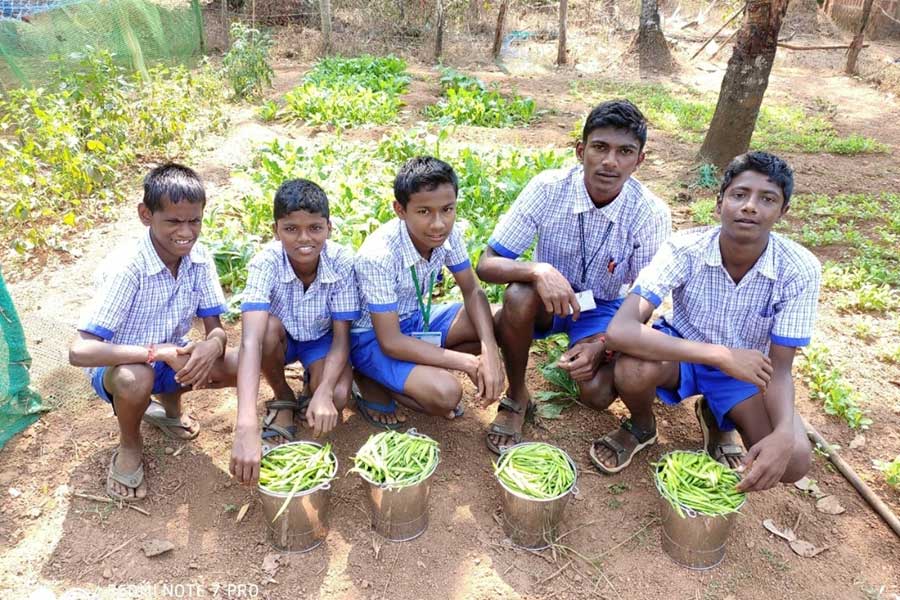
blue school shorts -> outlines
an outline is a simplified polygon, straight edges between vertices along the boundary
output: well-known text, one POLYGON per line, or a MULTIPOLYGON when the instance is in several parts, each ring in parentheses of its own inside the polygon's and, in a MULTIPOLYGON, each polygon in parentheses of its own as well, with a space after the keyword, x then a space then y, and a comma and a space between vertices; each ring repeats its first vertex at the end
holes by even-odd
MULTIPOLYGON (((726 416, 735 406, 760 392, 757 386, 734 378, 716 368, 702 364, 681 362, 679 386, 677 390, 671 390, 660 387, 656 388, 658 397, 667 404, 676 404, 689 397, 702 394, 706 399, 708 406, 715 417, 720 430, 730 431, 735 429, 735 424, 726 416)), ((653 328, 673 337, 683 338, 678 331, 662 318, 653 323, 653 328)))
MULTIPOLYGON (((158 361, 153 364, 154 374, 154 382, 151 394, 171 393, 180 391, 184 388, 175 379, 175 372, 169 365, 162 361, 158 361)), ((91 384, 93 389, 100 398, 108 403, 112 404, 112 398, 104 386, 103 382, 106 371, 111 367, 100 367, 91 370, 91 384)))
POLYGON ((296 340, 286 333, 287 342, 285 356, 285 366, 298 360, 304 367, 308 367, 319 360, 324 359, 331 347, 333 338, 332 332, 329 332, 319 338, 314 340, 301 342, 296 340))
POLYGON ((534 330, 533 339, 542 339, 554 334, 565 333, 569 336, 569 348, 580 340, 598 334, 605 333, 612 318, 625 299, 619 298, 607 301, 594 299, 597 305, 595 309, 580 313, 578 321, 573 321, 571 315, 564 318, 554 315, 551 327, 545 331, 534 330))
MULTIPOLYGON (((351 332, 351 350, 350 357, 353 368, 396 393, 403 393, 405 383, 416 364, 389 357, 381 350, 374 329, 351 332)), ((461 303, 434 305, 429 330, 441 332, 441 346, 445 347, 449 330, 457 314, 462 307, 461 303)), ((408 336, 413 332, 422 330, 424 324, 420 311, 400 322, 401 333, 408 336)))

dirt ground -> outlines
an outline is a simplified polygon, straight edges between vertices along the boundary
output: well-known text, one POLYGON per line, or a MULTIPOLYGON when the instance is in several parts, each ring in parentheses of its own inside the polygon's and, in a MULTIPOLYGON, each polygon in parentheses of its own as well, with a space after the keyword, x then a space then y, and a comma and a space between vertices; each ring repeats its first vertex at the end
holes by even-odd
MULTIPOLYGON (((93 396, 82 373, 66 365, 66 348, 98 262, 141 232, 133 211, 140 190, 135 184, 132 201, 114 221, 94 229, 76 244, 79 255, 15 273, 11 286, 34 357, 35 387, 56 406, 0 452, 0 598, 168 598, 173 597, 406 599, 431 598, 701 598, 742 599, 897 598, 900 593, 900 541, 820 454, 809 476, 847 508, 840 516, 818 512, 813 498, 791 485, 752 495, 736 523, 723 564, 707 572, 693 572, 676 565, 661 551, 658 503, 648 465, 668 450, 700 447, 700 435, 690 402, 659 410, 660 440, 619 476, 600 476, 588 463, 589 441, 615 427, 624 407, 618 402, 606 414, 573 407, 560 420, 536 422, 526 428, 526 437, 558 444, 579 463, 578 493, 568 505, 560 547, 539 553, 516 549, 505 539, 498 520, 500 497, 483 437, 494 411, 469 402, 465 418, 452 422, 412 414, 409 424, 442 442, 442 461, 433 480, 429 529, 418 540, 399 544, 380 541, 370 529, 358 478, 341 475, 333 489, 330 533, 324 545, 306 554, 276 554, 269 545, 256 491, 233 483, 227 471, 236 403, 234 390, 196 392, 187 397, 189 409, 203 424, 201 436, 190 444, 173 443, 156 430, 145 429, 146 464, 151 497, 140 505, 148 515, 112 504, 74 497, 73 491, 103 496, 107 462, 118 438, 112 410, 93 396), (768 518, 826 551, 813 558, 802 558, 761 525, 768 518), (148 559, 140 548, 152 539, 169 540, 175 549, 148 559), (250 507, 240 523, 235 518, 243 505, 250 507)), ((900 108, 892 95, 838 74, 839 61, 779 54, 768 96, 805 105, 821 97, 841 107, 835 119, 840 132, 867 134, 890 146, 889 153, 852 157, 795 154, 786 156, 796 168, 799 193, 896 192, 900 183, 900 108)), ((876 360, 873 344, 852 338, 851 326, 862 317, 838 313, 824 294, 817 338, 830 347, 839 367, 865 399, 865 408, 874 422, 861 447, 848 449, 856 433, 809 401, 804 385, 797 384, 797 408, 849 461, 896 512, 900 512, 900 494, 883 484, 871 461, 900 455, 900 368, 876 360)), ((564 93, 573 78, 591 76, 582 69, 526 68, 527 56, 509 62, 509 76, 488 63, 459 60, 457 65, 534 97, 540 106, 553 109, 527 130, 489 131, 459 127, 456 138, 534 146, 567 146, 570 125, 588 109, 564 93)), ((262 125, 249 107, 236 109, 226 134, 207 139, 194 163, 206 179, 212 204, 228 193, 230 170, 244 162, 254 144, 285 136, 301 139, 322 131, 262 125)), ((681 185, 697 148, 652 131, 647 160, 637 175, 671 204, 677 227, 691 224, 681 185)), ((718 89, 726 59, 686 61, 700 41, 675 37, 682 67, 675 78, 708 91, 718 89)), ((344 474, 352 454, 373 430, 349 408, 342 424, 331 436, 344 474)), ((417 121, 420 107, 433 101, 439 90, 434 72, 424 63, 412 63, 413 81, 403 125, 417 121)), ((307 64, 281 59, 272 96, 285 92, 300 78, 307 64)), ((884 340, 896 339, 900 329, 895 316, 868 317, 884 340)), ((583 62, 613 64, 623 40, 583 62)), ((345 133, 364 139, 378 138, 384 128, 345 133)), ((533 391, 548 386, 534 368, 529 375, 533 391)), ((542 57, 553 43, 535 43, 529 52, 542 57)), ((231 344, 238 344, 239 330, 232 326, 231 344)), ((636 79, 626 63, 620 76, 636 79)))

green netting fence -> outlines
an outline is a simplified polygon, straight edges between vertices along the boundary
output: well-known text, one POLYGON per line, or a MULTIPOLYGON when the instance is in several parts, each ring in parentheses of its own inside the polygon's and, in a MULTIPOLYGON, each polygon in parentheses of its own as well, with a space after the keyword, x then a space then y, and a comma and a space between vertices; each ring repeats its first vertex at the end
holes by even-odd
POLYGON ((14 435, 34 422, 42 411, 47 410, 44 406, 41 397, 29 387, 31 358, 28 351, 22 326, 1 272, 0 273, 0 449, 14 435))
POLYGON ((199 0, 58 0, 54 2, 35 0, 0 0, 0 87, 5 88, 25 86, 34 87, 41 85, 49 74, 48 61, 55 57, 65 60, 85 52, 88 47, 111 50, 117 60, 139 72, 145 71, 148 64, 161 62, 185 64, 204 52, 202 15, 199 0))

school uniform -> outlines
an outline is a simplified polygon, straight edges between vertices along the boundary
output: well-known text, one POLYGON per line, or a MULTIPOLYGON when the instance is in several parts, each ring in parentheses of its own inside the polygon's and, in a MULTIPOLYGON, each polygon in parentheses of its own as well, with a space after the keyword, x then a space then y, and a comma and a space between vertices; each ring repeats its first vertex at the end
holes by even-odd
POLYGON ((306 367, 326 356, 332 345, 332 321, 352 321, 360 316, 358 291, 353 270, 353 252, 339 244, 327 241, 320 254, 316 277, 308 288, 298 278, 280 241, 271 241, 249 262, 247 283, 242 294, 241 312, 265 311, 280 319, 285 329, 287 340, 285 365, 299 360, 306 367))
MULTIPOLYGON (((767 247, 753 266, 736 285, 723 265, 719 242, 721 226, 677 233, 664 245, 648 267, 641 272, 632 290, 656 306, 671 292, 673 300, 673 311, 652 326, 668 335, 695 341, 735 348, 754 349, 766 355, 772 343, 789 347, 801 347, 809 344, 814 326, 821 279, 821 267, 817 258, 802 246, 776 233, 770 233, 767 247)), ((735 405, 760 392, 755 385, 738 380, 710 366, 683 362, 680 366, 680 381, 678 390, 657 389, 659 397, 666 403, 676 403, 692 395, 704 394, 722 430, 734 429, 734 424, 725 416, 735 405)))
POLYGON ((622 302, 626 290, 668 237, 671 229, 670 213, 666 204, 634 178, 628 178, 616 199, 599 209, 594 205, 585 186, 583 166, 579 165, 571 168, 544 171, 531 180, 496 227, 487 244, 499 255, 515 260, 530 248, 537 237, 533 260, 551 265, 564 276, 576 292, 590 291, 597 308, 581 312, 579 320, 554 316, 552 327, 546 331, 535 331, 533 337, 537 339, 556 333, 567 333, 571 345, 584 338, 605 332, 609 322, 622 302))

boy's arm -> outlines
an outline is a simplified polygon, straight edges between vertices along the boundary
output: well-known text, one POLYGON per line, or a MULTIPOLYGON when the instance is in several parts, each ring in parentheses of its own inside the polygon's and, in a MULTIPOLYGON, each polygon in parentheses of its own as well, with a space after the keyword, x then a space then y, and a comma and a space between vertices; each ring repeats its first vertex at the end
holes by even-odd
POLYGON ((334 320, 332 324, 332 341, 331 346, 325 358, 322 378, 311 400, 306 412, 308 425, 313 428, 315 437, 330 431, 335 427, 340 416, 335 408, 333 398, 334 391, 340 376, 347 364, 349 356, 351 320, 334 320))
MULTIPOLYGON (((79 329, 75 339, 70 346, 69 353, 69 361, 71 365, 78 367, 92 367, 115 366, 123 364, 132 364, 147 363, 153 360, 154 351, 148 346, 113 344, 96 335, 79 329)), ((163 345, 156 347, 157 351, 160 347, 172 345, 163 345)))
POLYGON ((227 343, 227 335, 224 330, 218 315, 204 317, 202 320, 206 336, 205 340, 200 342, 190 342, 185 346, 177 349, 177 354, 189 356, 187 363, 175 375, 175 380, 185 386, 190 386, 194 389, 201 389, 209 382, 209 375, 216 360, 224 356, 227 343))
POLYGON ((492 313, 486 295, 477 280, 473 271, 470 267, 453 272, 454 278, 462 293, 465 308, 475 328, 481 343, 481 352, 479 356, 478 379, 477 383, 479 396, 488 403, 492 403, 498 400, 503 391, 504 381, 504 372, 499 353, 499 348, 494 334, 492 313))
POLYGON ((738 486, 739 490, 747 492, 769 489, 780 481, 791 458, 795 440, 794 423, 794 387, 792 375, 792 366, 796 348, 771 343, 769 354, 774 370, 771 380, 763 395, 767 416, 773 427, 773 431, 750 448, 742 461, 747 473, 738 486))
POLYGON ((254 310, 242 312, 242 332, 238 363, 237 382, 237 392, 238 404, 230 471, 240 483, 247 484, 254 482, 258 479, 261 454, 260 432, 258 427, 256 406, 259 387, 263 340, 268 320, 268 312, 263 310, 254 310))
POLYGON ((724 346, 688 340, 667 335, 645 324, 656 306, 648 300, 633 291, 625 300, 610 323, 606 335, 606 347, 640 359, 651 361, 673 361, 699 363, 715 367, 736 378, 756 385, 761 389, 765 389, 772 376, 772 366, 769 358, 756 350, 728 348, 724 346))

